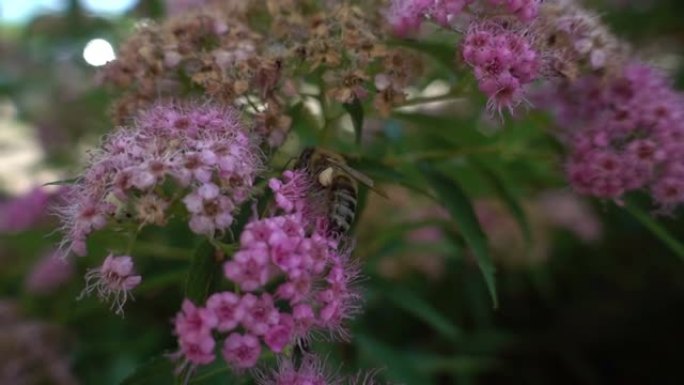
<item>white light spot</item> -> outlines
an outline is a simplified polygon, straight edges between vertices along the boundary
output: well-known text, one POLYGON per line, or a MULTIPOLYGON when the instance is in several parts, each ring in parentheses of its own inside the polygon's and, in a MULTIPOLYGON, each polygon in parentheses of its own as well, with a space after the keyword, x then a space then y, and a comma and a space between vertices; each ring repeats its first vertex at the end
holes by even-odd
POLYGON ((83 57, 87 63, 93 66, 101 66, 115 59, 115 54, 112 45, 104 39, 98 38, 92 40, 87 43, 83 51, 83 57))
POLYGON ((138 0, 80 0, 81 5, 88 11, 98 15, 111 16, 120 15, 131 10, 138 2, 138 0))

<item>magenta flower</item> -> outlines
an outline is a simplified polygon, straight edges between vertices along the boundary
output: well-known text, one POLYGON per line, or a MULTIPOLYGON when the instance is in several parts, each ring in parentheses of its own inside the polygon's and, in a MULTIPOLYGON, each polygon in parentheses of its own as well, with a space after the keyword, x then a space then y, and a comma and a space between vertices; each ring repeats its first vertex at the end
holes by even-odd
POLYGON ((307 195, 313 187, 313 183, 308 173, 300 170, 288 170, 283 173, 283 180, 276 178, 269 179, 269 188, 275 193, 275 200, 277 204, 284 212, 289 213, 296 211, 301 212, 307 211, 307 206, 310 204, 307 195))
POLYGON ((209 309, 199 308, 194 305, 191 301, 186 299, 183 303, 181 312, 175 317, 175 333, 182 339, 191 335, 210 334, 213 329, 218 325, 219 320, 217 314, 209 309))
POLYGON ((242 321, 243 327, 255 335, 260 336, 264 335, 269 329, 277 324, 279 320, 279 312, 275 307, 271 296, 267 294, 263 294, 259 297, 249 293, 243 296, 240 305, 244 312, 244 316, 242 321))
POLYGON ((294 336, 294 322, 291 316, 287 314, 280 314, 278 318, 278 323, 269 328, 263 337, 266 345, 275 353, 280 353, 292 340, 294 336))
POLYGON ((212 362, 215 357, 214 351, 215 341, 210 332, 220 324, 216 313, 210 309, 200 308, 196 307, 192 302, 186 299, 183 303, 181 312, 176 316, 174 321, 175 327, 175 333, 178 337, 180 350, 177 356, 183 357, 186 364, 194 366, 207 364, 212 362))
MULTIPOLYGON (((324 232, 326 216, 316 217, 316 210, 300 212, 310 206, 305 200, 318 198, 317 190, 306 191, 302 186, 314 186, 300 177, 298 172, 286 172, 282 180, 270 180, 271 188, 291 202, 304 202, 276 207, 271 215, 261 219, 254 218, 244 228, 240 236, 239 248, 224 265, 224 276, 241 289, 243 294, 228 292, 215 293, 208 298, 205 308, 195 308, 188 300, 184 304, 182 313, 177 316, 176 331, 181 349, 179 353, 188 362, 199 363, 184 354, 184 335, 190 333, 208 335, 213 332, 223 341, 223 357, 235 369, 251 368, 256 364, 263 348, 277 354, 320 331, 335 337, 347 337, 344 322, 357 314, 360 307, 361 298, 355 287, 359 274, 359 268, 349 260, 349 250, 337 250, 338 240, 330 237, 324 232), (213 321, 205 320, 204 312, 210 313, 213 321), (290 189, 298 181, 303 183, 295 189, 290 189)), ((185 200, 189 211, 195 211, 194 202, 185 200)), ((213 196, 213 191, 204 193, 213 196)))
POLYGON ((226 332, 235 329, 243 319, 245 312, 243 306, 241 306, 241 300, 239 296, 230 292, 222 292, 211 295, 207 300, 206 309, 213 313, 217 319, 216 329, 221 332, 226 332))
POLYGON ((525 85, 530 83, 537 78, 540 65, 538 55, 531 46, 525 35, 497 23, 485 21, 472 23, 468 29, 461 48, 463 58, 473 69, 481 91, 489 97, 487 105, 490 111, 496 111, 501 115, 503 109, 513 113, 516 107, 525 101, 525 85))
POLYGON ((112 300, 111 308, 114 309, 116 314, 123 314, 123 308, 129 296, 131 296, 129 292, 141 283, 141 275, 135 275, 133 262, 131 256, 116 256, 109 254, 99 268, 89 269, 85 276, 86 285, 78 299, 90 294, 94 291, 101 300, 106 301, 112 300))
POLYGON ((36 187, 23 195, 15 197, 6 201, 0 202, 0 231, 5 232, 21 232, 35 226, 42 220, 46 218, 46 213, 51 202, 54 197, 59 194, 59 191, 55 193, 48 193, 44 187, 36 187))
POLYGON ((649 191, 654 201, 667 213, 684 201, 684 121, 684 99, 681 94, 674 91, 665 75, 649 66, 637 63, 626 66, 621 75, 605 83, 592 76, 585 77, 565 88, 557 87, 553 89, 555 97, 542 100, 555 114, 569 152, 566 168, 569 181, 578 192, 602 198, 619 200, 625 193, 640 189, 649 191))
POLYGON ((355 375, 346 377, 336 375, 327 368, 324 360, 312 354, 305 354, 297 366, 291 359, 279 358, 277 368, 270 371, 262 371, 258 373, 257 380, 257 385, 372 385, 377 384, 374 378, 374 372, 360 372, 355 375))
MULTIPOLYGON (((476 0, 392 0, 386 12, 386 20, 396 35, 403 37, 418 32, 423 21, 429 20, 445 28, 451 28, 454 21, 467 10, 469 6, 479 2, 476 0)), ((530 22, 538 16, 541 0, 482 0, 480 5, 473 13, 478 14, 499 14, 505 12, 515 16, 522 22, 530 22)))
POLYGON ((233 260, 227 262, 224 266, 224 273, 227 278, 240 285, 241 289, 247 291, 253 291, 260 288, 267 283, 270 275, 268 250, 264 249, 255 248, 247 250, 241 250, 234 255, 233 260))
POLYGON ((486 0, 490 5, 497 6, 503 6, 510 13, 518 17, 522 21, 529 22, 536 18, 539 12, 539 7, 542 1, 543 0, 486 0))
POLYGON ((225 360, 230 364, 237 369, 247 369, 255 366, 261 353, 261 346, 258 338, 250 334, 242 335, 238 333, 231 333, 224 342, 222 352, 225 360))
POLYGON ((193 365, 205 365, 214 361, 215 357, 214 348, 215 350, 215 341, 210 334, 191 334, 180 339, 180 348, 182 353, 189 363, 193 365))

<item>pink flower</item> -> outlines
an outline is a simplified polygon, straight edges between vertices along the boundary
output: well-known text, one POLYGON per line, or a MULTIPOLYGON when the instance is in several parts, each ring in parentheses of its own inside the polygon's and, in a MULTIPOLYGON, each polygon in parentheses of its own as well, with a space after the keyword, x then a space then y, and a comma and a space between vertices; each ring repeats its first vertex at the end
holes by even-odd
POLYGON ((25 280, 24 286, 27 291, 34 294, 47 294, 51 293, 60 286, 71 280, 75 272, 75 269, 72 262, 63 258, 59 258, 58 253, 53 252, 47 254, 38 260, 34 265, 25 280))
POLYGON ((326 366, 324 360, 312 354, 305 354, 300 361, 298 365, 293 362, 291 358, 285 358, 279 357, 278 362, 277 369, 267 372, 261 372, 257 377, 257 385, 340 385, 344 384, 349 385, 372 385, 377 384, 374 378, 374 372, 360 372, 355 375, 345 377, 335 376, 326 366))
POLYGON ((269 294, 263 294, 259 297, 248 293, 243 296, 241 301, 240 306, 244 314, 242 321, 242 325, 248 330, 254 334, 259 336, 263 335, 272 327, 278 323, 279 319, 279 312, 275 307, 272 298, 269 294))
POLYGON ((55 194, 47 192, 45 188, 41 187, 36 187, 25 194, 0 203, 0 231, 7 232, 18 232, 26 230, 36 225, 46 217, 46 212, 51 200, 55 194))
POLYGON ((238 252, 234 255, 233 260, 229 261, 224 264, 224 273, 227 278, 240 285, 241 289, 247 291, 253 291, 261 287, 266 284, 270 276, 269 265, 269 257, 267 249, 257 248, 256 249, 242 250, 238 252))
POLYGON ((222 352, 223 356, 227 363, 238 369, 246 369, 255 366, 261 353, 261 347, 258 338, 250 334, 243 335, 238 333, 231 333, 224 342, 222 352))
POLYGON ((239 296, 231 292, 220 292, 212 295, 208 298, 206 306, 207 310, 213 312, 218 320, 218 323, 216 329, 221 332, 227 332, 237 327, 244 317, 244 309, 240 306, 241 300, 239 296))
POLYGON ((85 276, 86 285, 79 297, 79 299, 95 291, 101 300, 108 300, 113 297, 111 308, 115 308, 115 314, 123 314, 123 307, 129 296, 129 292, 141 283, 141 275, 135 275, 133 262, 131 256, 116 256, 109 254, 106 258, 101 267, 88 270, 85 276))
POLYGON ((213 310, 213 308, 206 308, 196 307, 190 300, 186 299, 183 301, 182 310, 177 315, 175 319, 175 333, 182 339, 192 335, 201 335, 210 334, 212 330, 219 325, 219 320, 218 316, 213 310))
POLYGON ((268 329, 263 338, 266 344, 273 352, 280 353, 292 340, 294 329, 294 323, 291 316, 282 313, 279 318, 279 323, 268 329))
POLYGON ((349 337, 344 326, 344 321, 350 319, 360 311, 361 295, 355 290, 355 283, 358 279, 360 273, 357 265, 348 261, 348 257, 343 255, 338 255, 333 258, 333 264, 326 278, 327 288, 318 293, 317 298, 320 304, 319 314, 317 319, 319 326, 333 334, 345 339, 349 337))
POLYGON ((215 341, 210 334, 188 334, 179 340, 180 347, 180 351, 187 361, 195 365, 205 365, 214 361, 215 357, 214 351, 215 345, 215 341))
POLYGON ((308 173, 302 170, 288 170, 283 173, 282 180, 275 178, 269 179, 269 187, 275 194, 275 200, 277 204, 284 212, 289 213, 294 211, 303 212, 309 203, 307 197, 313 187, 313 183, 308 173))
POLYGON ((183 201, 187 209, 191 214, 191 219, 189 223, 191 230, 196 233, 212 236, 216 230, 225 230, 232 224, 233 218, 231 214, 234 209, 234 205, 229 198, 221 194, 219 187, 212 183, 207 183, 202 185, 192 193, 186 196, 183 201))
POLYGON ((466 33, 461 49, 465 62, 472 66, 479 84, 479 89, 489 97, 488 106, 489 111, 497 111, 500 115, 504 109, 512 113, 521 102, 525 101, 524 92, 524 86, 537 78, 540 65, 537 53, 532 49, 531 44, 524 35, 497 23, 476 21, 471 24, 466 33))
POLYGON ((186 219, 193 232, 211 237, 217 232, 225 231, 232 223, 235 209, 249 198, 254 180, 262 168, 262 156, 258 147, 259 143, 251 137, 237 112, 233 109, 210 103, 175 103, 163 102, 141 112, 132 125, 120 128, 106 137, 99 151, 93 151, 83 175, 71 188, 59 210, 65 236, 61 247, 65 253, 72 251, 81 255, 86 253, 86 240, 91 233, 106 226, 109 218, 122 213, 126 207, 148 208, 154 211, 141 210, 125 212, 126 216, 118 219, 142 226, 149 224, 163 224, 169 204, 148 205, 153 202, 147 198, 153 193, 157 202, 173 202, 178 193, 190 187, 191 191, 183 200, 188 210, 186 219))
POLYGON ((315 326, 316 322, 316 317, 312 308, 310 304, 304 303, 300 303, 293 307, 292 315, 294 323, 295 334, 300 337, 306 337, 310 330, 315 326))
POLYGON ((202 183, 206 183, 210 182, 213 172, 213 164, 206 162, 206 157, 203 157, 201 153, 190 151, 178 157, 173 167, 174 176, 179 180, 182 185, 189 185, 191 182, 196 181, 202 183))
POLYGON ((391 2, 390 7, 387 12, 387 18, 388 22, 398 36, 406 36, 418 31, 421 25, 426 12, 427 12, 433 0, 395 0, 391 2))
POLYGON ((494 6, 505 6, 507 11, 517 16, 522 21, 530 22, 537 17, 541 0, 488 0, 489 3, 494 6))
POLYGON ((587 76, 566 87, 551 90, 554 96, 545 100, 548 108, 555 112, 558 124, 562 126, 569 152, 566 171, 569 180, 577 192, 598 197, 618 200, 627 192, 639 189, 647 190, 663 211, 669 212, 684 201, 684 166, 684 121, 684 106, 682 94, 674 91, 666 77, 652 67, 637 63, 624 66, 621 75, 604 82, 593 76, 587 76))

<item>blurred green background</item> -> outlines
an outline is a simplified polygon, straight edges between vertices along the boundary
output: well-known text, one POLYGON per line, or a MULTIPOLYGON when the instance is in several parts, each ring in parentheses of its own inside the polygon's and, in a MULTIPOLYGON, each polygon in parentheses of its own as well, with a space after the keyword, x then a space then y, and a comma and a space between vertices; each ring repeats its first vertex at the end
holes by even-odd
MULTIPOLYGON (((562 180, 558 163, 524 164, 512 149, 502 178, 523 206, 531 227, 531 244, 500 203, 499 185, 470 174, 467 168, 456 172, 475 204, 476 211, 489 238, 495 260, 500 307, 495 310, 476 264, 459 242, 446 241, 452 234, 441 226, 439 211, 398 187, 390 189, 394 202, 369 203, 359 222, 357 255, 363 259, 368 280, 363 282, 367 299, 365 313, 352 324, 353 342, 318 346, 344 372, 360 368, 382 367, 379 376, 397 384, 684 384, 681 372, 684 316, 684 262, 633 213, 612 203, 576 198, 562 180), (413 202, 411 212, 386 220, 380 206, 413 202), (376 222, 385 225, 382 236, 372 233, 376 222)), ((109 0, 0 0, 0 201, 0 219, 11 201, 34 187, 77 174, 84 155, 111 126, 107 112, 112 95, 97 86, 97 67, 114 58, 116 47, 143 18, 161 19, 166 6, 163 1, 109 0)), ((27 280, 37 261, 52 250, 59 237, 53 231, 56 223, 47 215, 24 229, 3 229, 0 235, 0 381, 20 365, 30 368, 35 375, 21 384, 118 384, 144 363, 176 348, 169 321, 179 307, 182 288, 166 285, 181 276, 188 263, 181 257, 148 263, 163 272, 142 286, 136 302, 131 303, 123 320, 92 299, 75 300, 83 285, 80 275, 93 261, 76 260, 76 276, 51 293, 36 293, 28 288, 27 280)), ((650 1, 607 0, 589 2, 618 35, 632 42, 642 56, 675 73, 679 88, 684 87, 684 2, 676 0, 650 1)), ((489 139, 531 144, 549 142, 537 129, 523 121, 489 139)), ((401 146, 411 128, 410 119, 392 119, 380 124, 385 137, 401 146)), ((206 369, 190 383, 234 384, 221 365, 206 369)), ((657 219, 676 239, 684 239, 681 213, 657 219)), ((168 371, 168 363, 156 360, 147 370, 168 371)), ((448 120, 429 121, 433 127, 450 124, 448 120)), ((169 377, 160 377, 156 383, 169 383, 169 377)), ((179 252, 169 245, 168 255, 179 252)))

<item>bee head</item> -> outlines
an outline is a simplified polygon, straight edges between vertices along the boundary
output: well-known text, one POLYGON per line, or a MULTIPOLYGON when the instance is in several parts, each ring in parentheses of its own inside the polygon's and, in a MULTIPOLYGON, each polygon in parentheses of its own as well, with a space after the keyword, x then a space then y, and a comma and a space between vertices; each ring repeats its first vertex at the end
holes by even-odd
POLYGON ((306 147, 301 153, 297 160, 295 164, 295 169, 302 169, 307 168, 308 165, 311 159, 311 158, 315 151, 315 147, 306 147))

